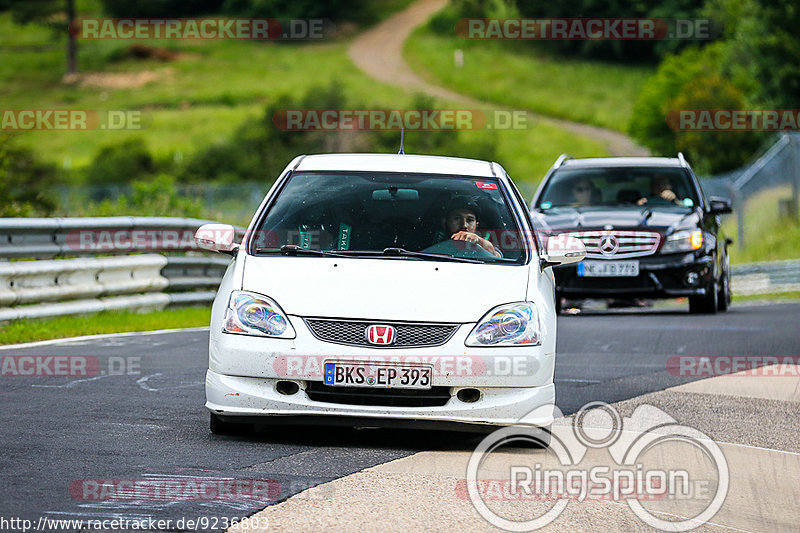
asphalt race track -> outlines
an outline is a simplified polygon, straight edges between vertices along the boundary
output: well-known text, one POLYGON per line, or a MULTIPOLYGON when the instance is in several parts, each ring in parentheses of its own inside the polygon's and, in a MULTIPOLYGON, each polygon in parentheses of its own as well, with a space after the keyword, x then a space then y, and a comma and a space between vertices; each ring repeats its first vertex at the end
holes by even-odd
MULTIPOLYGON (((222 529, 222 517, 244 517, 305 489, 418 451, 434 449, 470 449, 478 438, 462 434, 417 431, 332 429, 315 427, 271 430, 244 437, 219 437, 209 433, 203 388, 207 351, 207 330, 186 331, 96 338, 2 350, 0 355, 93 356, 99 363, 99 373, 91 378, 2 376, 0 396, 5 407, 0 417, 2 448, 0 472, 3 493, 0 516, 36 520, 43 516, 53 518, 210 519, 207 529, 222 529), (124 487, 144 480, 164 490, 113 498, 104 497, 103 486, 124 487), (215 482, 220 492, 213 498, 191 497, 192 483, 215 482), (131 374, 107 371, 123 368, 131 374)), ((800 355, 799 329, 800 303, 763 306, 735 305, 730 312, 711 316, 690 315, 682 309, 583 314, 560 317, 556 377, 558 406, 568 415, 592 400, 616 402, 691 381, 667 372, 666 361, 675 355, 800 355)))

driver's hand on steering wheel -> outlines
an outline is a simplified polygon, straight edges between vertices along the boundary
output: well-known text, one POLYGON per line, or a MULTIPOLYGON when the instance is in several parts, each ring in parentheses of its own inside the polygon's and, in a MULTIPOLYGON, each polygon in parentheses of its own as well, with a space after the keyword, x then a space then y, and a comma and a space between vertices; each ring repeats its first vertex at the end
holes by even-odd
POLYGON ((480 237, 476 234, 465 230, 462 230, 450 236, 452 240, 464 241, 471 244, 477 245, 489 252, 498 257, 502 257, 499 251, 497 251, 491 242, 486 239, 480 237))

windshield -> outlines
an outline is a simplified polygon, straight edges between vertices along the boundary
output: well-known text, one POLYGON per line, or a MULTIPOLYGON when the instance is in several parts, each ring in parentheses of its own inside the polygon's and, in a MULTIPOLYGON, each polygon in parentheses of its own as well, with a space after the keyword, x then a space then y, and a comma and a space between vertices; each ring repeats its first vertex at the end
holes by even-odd
POLYGON ((287 255, 304 254, 320 251, 338 255, 399 257, 421 259, 458 258, 488 262, 519 262, 524 260, 526 243, 496 180, 469 177, 398 173, 377 173, 310 172, 292 174, 256 229, 251 251, 258 254, 283 253, 287 255))
POLYGON ((697 195, 685 170, 680 168, 657 168, 621 167, 619 168, 597 168, 563 169, 557 171, 552 175, 538 200, 537 208, 544 210, 560 207, 584 207, 618 205, 690 208, 699 204, 697 195))

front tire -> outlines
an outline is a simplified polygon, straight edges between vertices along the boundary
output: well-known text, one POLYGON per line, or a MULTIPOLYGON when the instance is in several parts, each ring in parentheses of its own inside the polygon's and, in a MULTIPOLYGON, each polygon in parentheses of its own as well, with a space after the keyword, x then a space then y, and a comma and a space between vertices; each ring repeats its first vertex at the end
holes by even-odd
POLYGON ((729 309, 731 302, 730 277, 730 272, 729 259, 726 255, 720 282, 720 288, 718 296, 718 310, 724 312, 729 309))
POLYGON ((695 296, 689 297, 689 311, 693 314, 716 314, 718 307, 718 290, 714 281, 712 280, 706 288, 706 292, 705 296, 695 296))

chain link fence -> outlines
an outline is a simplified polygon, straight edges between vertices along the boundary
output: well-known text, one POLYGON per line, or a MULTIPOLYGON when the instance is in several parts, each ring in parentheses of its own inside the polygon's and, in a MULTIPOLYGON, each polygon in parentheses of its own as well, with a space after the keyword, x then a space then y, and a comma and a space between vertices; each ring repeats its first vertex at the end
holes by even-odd
POLYGON ((748 202, 758 197, 765 199, 752 207, 761 210, 763 215, 776 213, 781 216, 797 218, 800 192, 800 133, 784 133, 765 152, 743 168, 727 173, 701 179, 701 185, 706 195, 721 196, 731 199, 737 222, 737 245, 741 250, 749 239, 746 222, 748 214, 755 217, 755 213, 749 213, 748 202))

